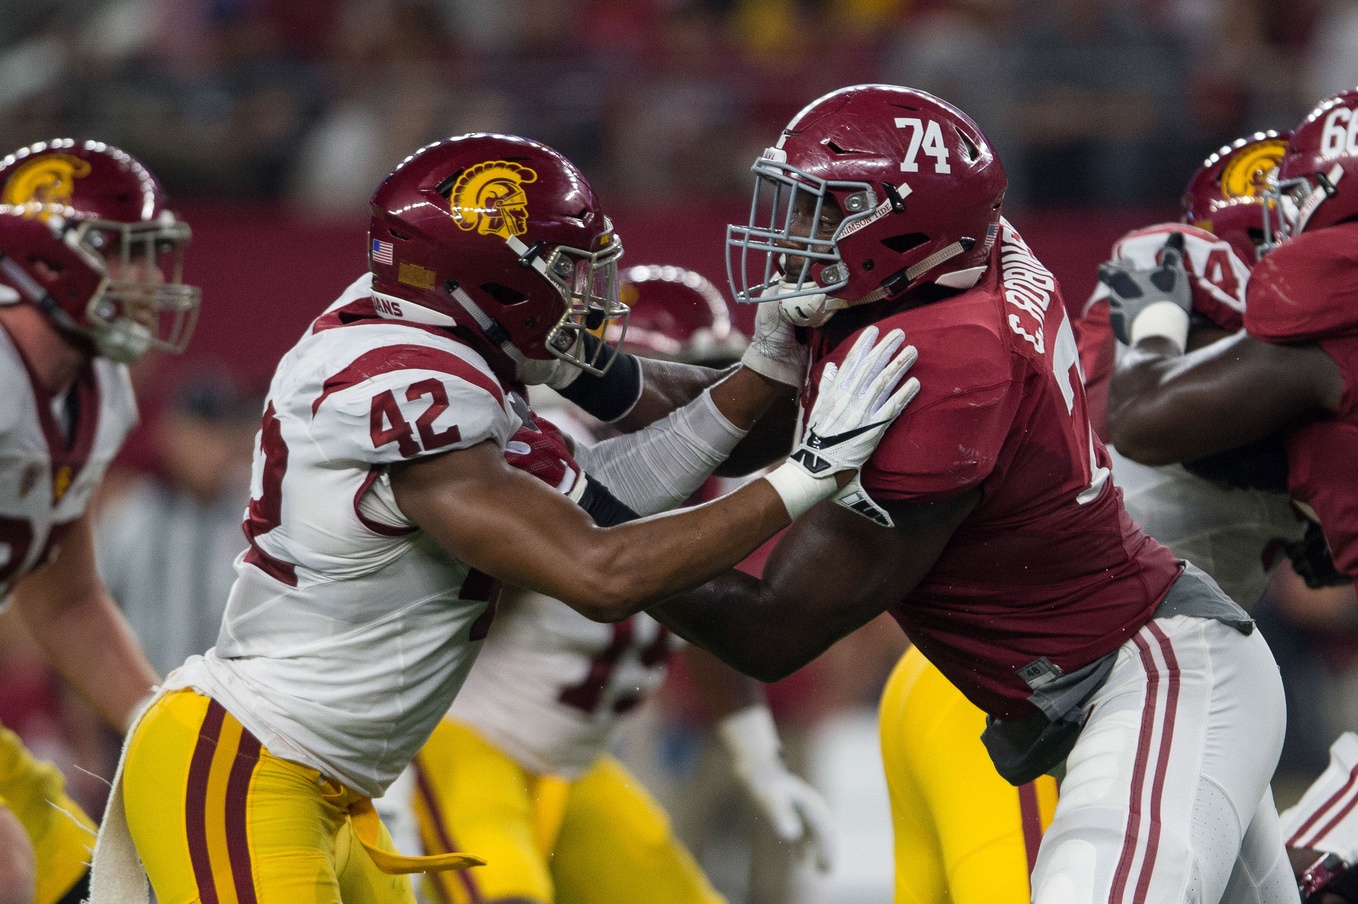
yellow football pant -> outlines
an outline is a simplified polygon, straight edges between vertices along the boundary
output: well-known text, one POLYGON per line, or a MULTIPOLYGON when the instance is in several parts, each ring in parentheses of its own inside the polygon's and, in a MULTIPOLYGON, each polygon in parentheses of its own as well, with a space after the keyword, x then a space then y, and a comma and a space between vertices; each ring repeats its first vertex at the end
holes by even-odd
MULTIPOLYGON (((161 904, 415 904, 409 877, 382 873, 356 835, 350 810, 364 806, 364 797, 308 767, 272 755, 217 702, 187 689, 163 695, 140 720, 127 749, 122 780, 128 827, 161 904)), ((380 845, 391 851, 391 838, 380 828, 380 845)))
POLYGON ((37 889, 35 904, 56 904, 87 870, 96 829, 93 822, 65 792, 63 776, 54 764, 34 758, 16 734, 0 726, 0 805, 5 805, 13 812, 27 833, 36 853, 37 869, 37 889))
POLYGON ((1052 821, 1057 796, 1056 782, 1048 775, 1017 789, 998 775, 980 739, 985 717, 916 648, 910 648, 898 663, 884 690, 880 710, 881 743, 894 823, 895 904, 1024 904, 1031 899, 1029 878, 1041 836, 1052 821))
POLYGON ((611 757, 603 757, 577 781, 530 773, 467 726, 445 718, 416 759, 417 779, 414 807, 427 852, 472 849, 485 856, 487 865, 473 870, 428 875, 425 894, 439 904, 477 904, 513 898, 548 904, 724 904, 693 859, 672 833, 668 817, 636 779, 611 757))

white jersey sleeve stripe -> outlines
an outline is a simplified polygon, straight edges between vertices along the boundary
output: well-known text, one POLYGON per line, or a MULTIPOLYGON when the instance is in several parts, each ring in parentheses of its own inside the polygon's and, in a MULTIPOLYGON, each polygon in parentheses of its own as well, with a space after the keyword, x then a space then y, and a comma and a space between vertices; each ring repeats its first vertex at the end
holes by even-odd
POLYGON ((325 381, 320 395, 314 401, 311 407, 313 417, 324 401, 332 394, 358 385, 379 375, 401 370, 429 370, 453 376, 485 390, 495 398, 497 404, 503 405, 504 399, 502 390, 493 380, 462 358, 447 351, 420 345, 393 345, 371 350, 361 355, 339 372, 325 381))

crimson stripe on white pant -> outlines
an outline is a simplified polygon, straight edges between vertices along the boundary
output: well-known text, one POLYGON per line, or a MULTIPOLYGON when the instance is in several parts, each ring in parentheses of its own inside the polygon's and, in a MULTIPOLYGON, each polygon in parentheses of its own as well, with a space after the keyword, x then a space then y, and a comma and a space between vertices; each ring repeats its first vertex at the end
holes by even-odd
POLYGON ((1122 904, 1127 900, 1128 888, 1133 889, 1132 904, 1144 904, 1153 874, 1161 833, 1161 808, 1180 690, 1180 670, 1169 638, 1152 621, 1133 637, 1147 676, 1146 692, 1130 791, 1129 817, 1120 858, 1115 872, 1110 900, 1122 904), (1154 744, 1157 724, 1160 728, 1159 745, 1154 744), (1165 698, 1162 706, 1159 690, 1165 687, 1165 698), (1146 826, 1142 832, 1143 810, 1146 826))

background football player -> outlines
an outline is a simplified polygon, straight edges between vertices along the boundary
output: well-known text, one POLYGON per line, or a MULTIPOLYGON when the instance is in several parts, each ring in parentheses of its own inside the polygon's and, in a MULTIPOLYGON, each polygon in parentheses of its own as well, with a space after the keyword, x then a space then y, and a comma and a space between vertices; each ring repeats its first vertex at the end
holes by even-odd
MULTIPOLYGON (((59 140, 26 147, 0 162, 0 382, 10 400, 0 410, 0 601, 9 598, 55 668, 109 724, 122 731, 136 704, 148 695, 157 678, 95 570, 88 506, 91 498, 138 416, 126 365, 151 349, 181 352, 192 330, 200 293, 180 281, 180 260, 190 230, 168 210, 158 181, 133 157, 101 143, 59 140)), ((68 796, 56 766, 35 760, 12 733, 0 727, 0 851, 9 872, 0 877, 0 900, 50 902, 83 898, 83 880, 93 839, 93 823, 68 796)))
POLYGON ((91 888, 95 904, 145 900, 141 861, 162 903, 251 894, 260 902, 409 901, 412 888, 398 873, 473 866, 480 859, 463 853, 411 859, 395 854, 371 803, 405 768, 447 712, 489 629, 502 581, 558 599, 594 619, 617 620, 728 568, 807 509, 839 492, 919 386, 902 378, 915 357, 899 332, 866 335, 840 371, 830 371, 809 422, 816 440, 770 474, 702 507, 621 523, 672 506, 690 494, 786 386, 749 366, 787 344, 757 339, 745 366, 653 426, 573 455, 563 438, 523 401, 524 380, 560 376, 557 363, 603 378, 621 364, 606 343, 588 341, 627 311, 617 300, 618 240, 585 176, 556 151, 526 139, 480 132, 431 144, 402 161, 373 195, 368 274, 356 281, 313 324, 278 366, 266 401, 245 528, 251 546, 242 554, 218 645, 174 671, 129 736, 95 851, 91 888), (521 471, 504 454, 515 440, 540 449, 521 471))
MULTIPOLYGON (((1322 530, 1336 570, 1352 578, 1358 575, 1358 522, 1353 515, 1358 488, 1349 460, 1358 443, 1358 421, 1353 409, 1354 327, 1354 243, 1358 235, 1358 88, 1324 99, 1295 129, 1275 174, 1261 223, 1266 240, 1265 255, 1250 275, 1244 332, 1184 355, 1183 335, 1187 319, 1186 275, 1176 253, 1168 250, 1157 270, 1114 274, 1113 303, 1121 307, 1137 341, 1121 361, 1110 388, 1109 420, 1120 449, 1146 463, 1173 462, 1221 452, 1286 428, 1287 477, 1290 494, 1322 530)), ((1324 832, 1307 823, 1312 814, 1295 808, 1288 813, 1289 844, 1308 848, 1323 843, 1324 832)), ((1312 805, 1331 805, 1330 791, 1306 795, 1312 805)), ((1339 772, 1340 788, 1349 773, 1339 772)), ((1332 768, 1320 782, 1336 776, 1332 768)))
POLYGON ((836 91, 805 107, 755 165, 759 192, 749 225, 731 227, 731 272, 739 298, 779 301, 814 330, 806 402, 823 367, 837 362, 862 330, 901 327, 921 351, 922 394, 860 472, 855 510, 819 505, 784 534, 762 578, 724 577, 650 610, 662 623, 752 675, 778 679, 881 611, 890 611, 925 655, 989 716, 986 743, 999 772, 1018 785, 1066 762, 1063 793, 1033 868, 1033 900, 1296 900, 1268 785, 1282 738, 1282 691, 1269 650, 1244 613, 1209 577, 1142 533, 1128 517, 1110 480, 1108 455, 1089 426, 1073 334, 1055 281, 1001 214, 1005 175, 991 145, 964 113, 921 91, 872 84, 836 91))

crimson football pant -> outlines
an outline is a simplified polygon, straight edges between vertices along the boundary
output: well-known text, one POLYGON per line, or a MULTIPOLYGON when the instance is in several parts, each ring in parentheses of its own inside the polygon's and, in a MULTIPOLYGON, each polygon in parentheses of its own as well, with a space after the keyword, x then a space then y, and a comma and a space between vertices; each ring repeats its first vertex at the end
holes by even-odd
POLYGON ((1220 622, 1188 615, 1152 620, 1120 648, 1111 675, 1086 706, 1088 720, 1068 760, 1054 819, 1043 841, 1032 878, 1035 904, 1172 904, 1176 902, 1248 904, 1297 904, 1298 894, 1283 844, 1269 784, 1281 749, 1285 712, 1283 690, 1272 655, 1258 630, 1247 636, 1220 622))

